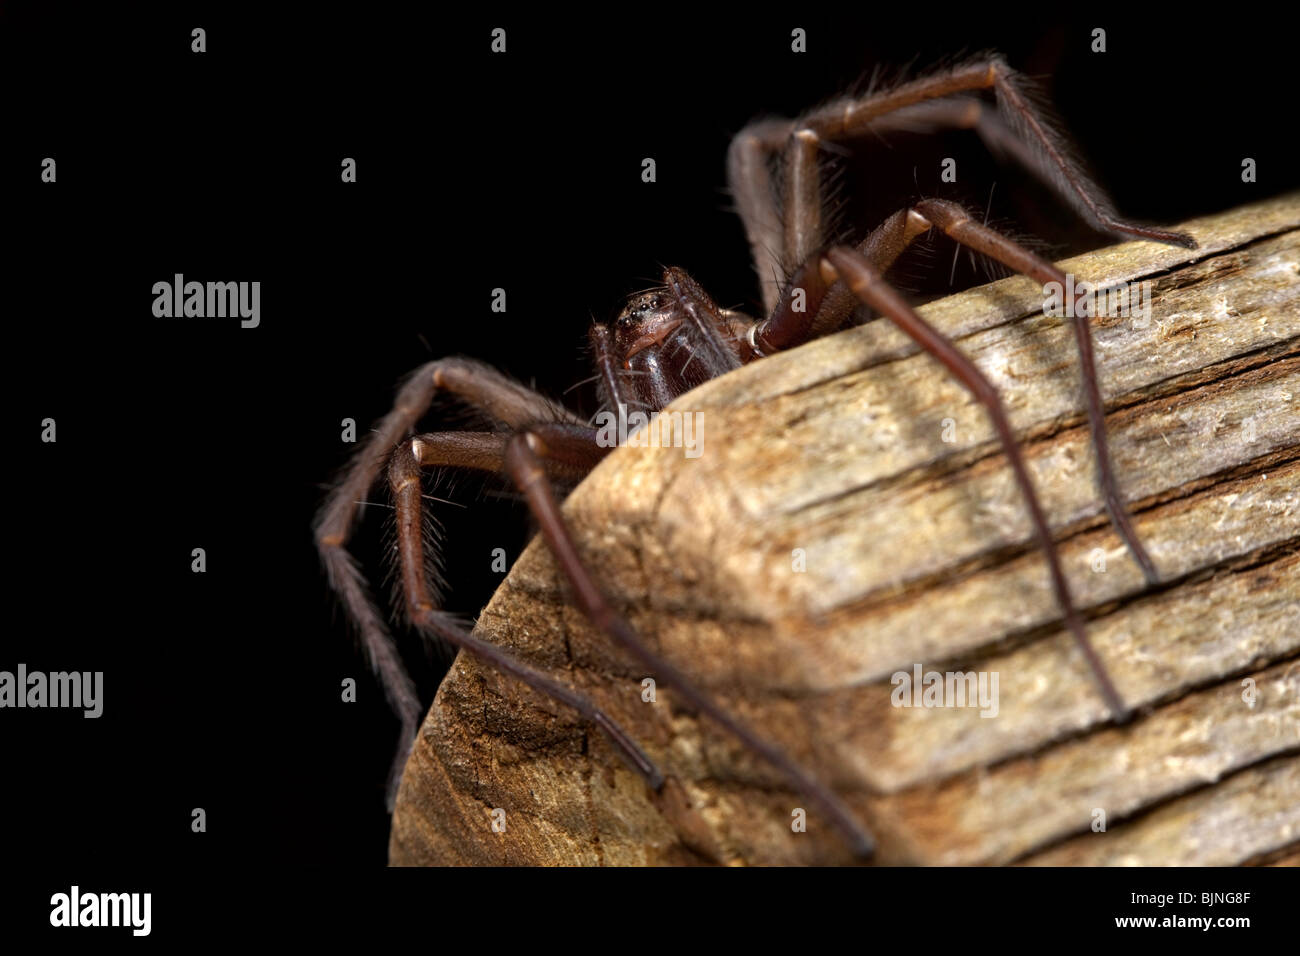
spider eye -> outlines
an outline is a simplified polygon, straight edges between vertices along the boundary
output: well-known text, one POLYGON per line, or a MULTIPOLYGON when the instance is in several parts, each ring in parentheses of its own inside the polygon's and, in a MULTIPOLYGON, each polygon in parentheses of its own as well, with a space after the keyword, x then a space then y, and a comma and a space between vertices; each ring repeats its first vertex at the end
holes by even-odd
POLYGON ((668 304, 667 298, 661 293, 649 293, 630 301, 617 320, 617 324, 627 327, 638 326, 651 316, 665 309, 668 304))

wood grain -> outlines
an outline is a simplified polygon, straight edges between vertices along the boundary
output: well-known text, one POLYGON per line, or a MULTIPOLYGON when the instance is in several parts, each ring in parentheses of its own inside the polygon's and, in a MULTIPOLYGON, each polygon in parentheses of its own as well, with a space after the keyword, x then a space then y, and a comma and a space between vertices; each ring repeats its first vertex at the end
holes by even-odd
MULTIPOLYGON (((752 364, 683 396, 672 408, 702 414, 703 454, 690 460, 678 449, 618 448, 564 505, 586 558, 644 638, 737 713, 834 785, 880 838, 877 863, 1187 864, 1294 863, 1300 844, 1300 195, 1186 223, 1200 250, 1127 242, 1061 264, 1064 271, 1100 285, 1149 279, 1155 292, 1151 320, 1111 317, 1093 321, 1116 470, 1163 583, 1149 589, 1108 523, 1097 493, 1072 335, 1066 321, 1042 315, 1042 288, 1018 276, 924 306, 922 315, 955 338, 1001 390, 1096 647, 1139 720, 1112 727, 1078 652, 1063 630, 1023 506, 982 408, 886 322, 873 323, 752 364), (997 716, 966 707, 894 707, 891 675, 923 670, 997 673, 997 716)), ((618 759, 603 736, 564 710, 461 655, 437 696, 406 769, 389 846, 393 864, 848 863, 839 835, 809 812, 807 833, 791 832, 791 813, 803 803, 769 767, 674 703, 671 689, 644 703, 641 672, 582 620, 540 541, 532 541, 483 613, 477 631, 594 697, 625 724, 672 779, 655 795, 618 759), (505 810, 506 832, 493 832, 491 811, 505 810)))

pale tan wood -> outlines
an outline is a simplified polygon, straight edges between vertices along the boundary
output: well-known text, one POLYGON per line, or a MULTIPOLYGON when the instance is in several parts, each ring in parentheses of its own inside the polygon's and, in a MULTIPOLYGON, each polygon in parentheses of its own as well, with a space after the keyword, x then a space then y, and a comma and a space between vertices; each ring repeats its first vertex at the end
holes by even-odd
MULTIPOLYGON (((1025 862, 1035 865, 1232 865, 1275 851, 1278 839, 1291 840, 1290 847, 1300 843, 1300 757, 1278 758, 1229 777, 1219 786, 1203 788, 1159 808, 1138 821, 1077 837, 1049 851, 1031 857, 1025 862)), ((1271 862, 1295 865, 1300 849, 1271 862)))
MULTIPOLYGON (((955 337, 1000 389, 1056 535, 1075 599, 1092 617, 1087 630, 1126 699, 1144 710, 1132 726, 1112 728, 1075 646, 1064 633, 1021 501, 981 407, 889 324, 876 322, 755 363, 684 396, 673 407, 703 414, 703 454, 688 460, 679 449, 618 449, 570 496, 565 508, 585 555, 639 632, 728 706, 836 786, 880 837, 879 863, 1237 863, 1287 860, 1296 841, 1300 736, 1300 196, 1291 196, 1185 224, 1201 250, 1128 242, 1060 264, 1065 271, 1099 285, 1147 278, 1155 284, 1152 321, 1093 320, 1113 454, 1140 533, 1168 585, 1150 592, 1108 523, 1097 493, 1072 333, 1064 320, 1042 316, 1042 288, 1018 276, 925 306, 923 315, 955 337), (999 712, 892 707, 890 676, 920 663, 925 670, 997 672, 999 712)), ((392 832, 391 862, 592 864, 848 862, 837 834, 810 813, 808 833, 791 832, 791 812, 804 804, 769 768, 707 724, 675 708, 670 689, 643 703, 641 674, 574 610, 545 548, 534 540, 482 614, 478 631, 593 696, 628 726, 673 781, 657 796, 617 759, 603 735, 462 654, 436 698, 406 770, 392 832), (506 832, 492 832, 491 810, 505 810, 506 832)))

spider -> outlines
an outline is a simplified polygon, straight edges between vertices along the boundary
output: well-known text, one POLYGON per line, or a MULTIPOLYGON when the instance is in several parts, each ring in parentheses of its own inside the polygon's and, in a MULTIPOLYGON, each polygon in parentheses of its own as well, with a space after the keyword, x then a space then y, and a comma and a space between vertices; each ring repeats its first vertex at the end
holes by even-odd
MULTIPOLYGON (((659 410, 697 385, 750 362, 837 330, 863 305, 894 323, 962 383, 989 414, 1034 527, 1060 611, 1116 723, 1131 716, 1089 641, 1062 571, 1051 534, 998 393, 976 366, 928 323, 881 277, 910 244, 935 228, 967 248, 1042 283, 1068 283, 1059 269, 946 200, 923 199, 891 215, 855 246, 831 241, 823 217, 822 154, 859 136, 896 130, 969 129, 1041 178, 1094 228, 1108 234, 1196 247, 1192 237, 1123 221, 1072 156, 1065 140, 1033 103, 1027 83, 995 54, 887 89, 831 102, 793 121, 769 119, 753 123, 732 139, 726 171, 759 276, 785 276, 780 284, 763 284, 765 318, 722 309, 683 269, 666 269, 662 287, 633 297, 612 324, 594 324, 589 332, 604 406, 659 410), (996 109, 978 96, 991 91, 996 109)), ((400 591, 406 618, 421 635, 476 655, 491 666, 571 707, 606 733, 616 749, 654 790, 664 786, 665 775, 612 716, 583 696, 478 637, 437 605, 433 548, 425 530, 421 477, 425 469, 460 468, 505 474, 522 494, 580 607, 593 624, 694 710, 707 717, 770 763, 838 828, 856 854, 870 856, 874 837, 832 790, 712 701, 681 669, 649 650, 604 595, 565 524, 556 488, 570 489, 612 450, 598 441, 597 429, 574 413, 477 361, 455 358, 430 362, 413 373, 316 516, 315 540, 332 589, 339 597, 403 730, 389 791, 389 807, 424 710, 363 575, 346 548, 361 502, 384 475, 394 502, 400 591), (417 424, 441 394, 486 413, 499 430, 413 433, 417 424)), ((1156 569, 1133 528, 1111 465, 1088 320, 1071 307, 1100 488, 1112 523, 1150 584, 1159 580, 1156 569)))

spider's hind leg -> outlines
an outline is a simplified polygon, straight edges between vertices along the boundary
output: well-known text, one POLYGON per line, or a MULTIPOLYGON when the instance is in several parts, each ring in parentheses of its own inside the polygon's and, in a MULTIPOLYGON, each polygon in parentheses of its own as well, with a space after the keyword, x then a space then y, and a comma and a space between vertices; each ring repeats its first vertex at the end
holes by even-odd
POLYGON ((1038 176, 1097 230, 1121 237, 1144 239, 1194 248, 1198 245, 1192 236, 1151 227, 1121 219, 1106 193, 1086 172, 1075 156, 1076 150, 1045 109, 1035 103, 1035 90, 1030 81, 1014 70, 999 56, 994 55, 854 100, 835 102, 803 118, 800 126, 827 142, 904 126, 909 122, 954 128, 974 128, 988 146, 1001 149, 1038 176), (987 90, 996 94, 997 113, 989 113, 987 106, 969 97, 957 97, 955 105, 941 105, 945 98, 987 90))
MULTIPOLYGON (((778 307, 779 277, 791 275, 829 240, 824 231, 819 156, 828 144, 897 131, 930 132, 939 129, 973 129, 988 147, 1027 168, 1096 229, 1118 237, 1144 239, 1197 248, 1194 237, 1121 219, 1103 188, 1088 175, 1069 139, 1044 108, 1036 104, 1034 86, 998 56, 991 56, 855 98, 836 99, 796 120, 763 120, 749 125, 734 137, 728 154, 727 175, 763 287, 764 305, 769 315, 778 307), (997 104, 995 108, 977 98, 982 91, 993 91, 997 104), (781 155, 780 176, 773 176, 774 158, 781 155)), ((818 322, 810 335, 831 330, 818 322)))

